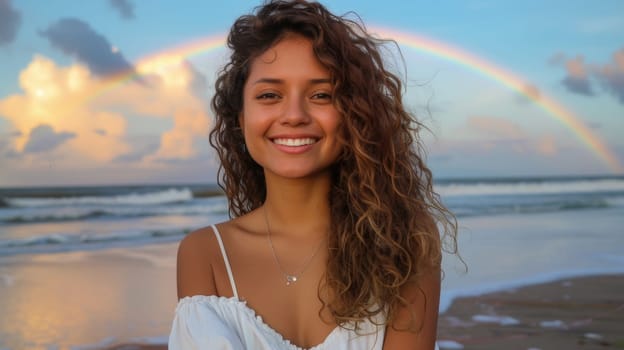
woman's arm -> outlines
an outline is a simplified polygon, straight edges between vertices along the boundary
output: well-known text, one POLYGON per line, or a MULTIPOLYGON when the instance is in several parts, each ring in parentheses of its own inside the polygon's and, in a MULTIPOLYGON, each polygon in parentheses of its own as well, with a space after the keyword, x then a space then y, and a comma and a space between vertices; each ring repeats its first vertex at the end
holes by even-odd
POLYGON ((398 309, 394 320, 387 326, 386 331, 383 349, 388 350, 433 350, 436 342, 441 280, 440 269, 436 270, 422 276, 417 283, 410 283, 405 286, 400 294, 408 301, 408 305, 398 309))

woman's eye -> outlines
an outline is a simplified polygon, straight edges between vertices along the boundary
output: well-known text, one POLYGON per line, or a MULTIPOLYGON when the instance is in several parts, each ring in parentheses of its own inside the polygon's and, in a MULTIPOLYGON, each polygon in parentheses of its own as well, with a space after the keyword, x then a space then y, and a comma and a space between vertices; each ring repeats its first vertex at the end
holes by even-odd
POLYGON ((260 100, 264 100, 275 99, 279 97, 277 94, 268 92, 270 93, 263 93, 257 96, 256 98, 260 100))
POLYGON ((318 93, 315 93, 312 97, 313 99, 330 100, 331 100, 332 96, 328 93, 322 92, 318 93))

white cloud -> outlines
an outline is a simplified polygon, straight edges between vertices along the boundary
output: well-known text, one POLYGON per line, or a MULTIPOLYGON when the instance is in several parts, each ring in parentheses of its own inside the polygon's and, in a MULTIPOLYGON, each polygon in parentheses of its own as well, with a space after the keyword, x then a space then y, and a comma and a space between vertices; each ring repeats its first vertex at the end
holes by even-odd
POLYGON ((0 115, 4 116, 12 125, 13 129, 21 135, 13 140, 13 148, 18 152, 23 152, 31 137, 33 129, 43 124, 48 125, 54 130, 71 133, 76 136, 66 142, 56 150, 69 156, 99 161, 107 161, 128 149, 128 145, 120 141, 118 137, 125 133, 126 122, 121 114, 111 111, 92 109, 86 102, 89 91, 97 89, 101 82, 92 78, 88 70, 82 66, 59 67, 51 60, 42 56, 36 56, 26 69, 20 73, 20 84, 23 90, 23 94, 12 95, 0 101, 0 115))
POLYGON ((132 166, 145 168, 160 167, 159 162, 184 161, 198 157, 203 151, 197 149, 198 140, 207 140, 210 120, 206 110, 206 101, 197 96, 196 85, 202 78, 182 57, 172 58, 153 58, 146 62, 137 64, 135 69, 141 74, 141 78, 122 82, 122 78, 107 80, 95 75, 84 65, 59 66, 49 58, 39 55, 34 57, 30 63, 20 74, 21 93, 8 96, 0 101, 0 117, 4 117, 8 123, 8 130, 14 135, 3 148, 11 151, 11 159, 0 159, 0 162, 40 163, 41 159, 48 161, 53 158, 57 166, 71 172, 71 168, 86 166, 106 168, 110 163, 125 157, 127 167, 129 158, 135 160, 132 166), (134 118, 150 118, 171 119, 171 123, 160 124, 173 125, 170 129, 157 131, 158 145, 147 147, 141 143, 134 147, 132 135, 128 133, 128 119, 130 115, 134 118), (46 142, 55 141, 49 152, 25 152, 32 150, 36 128, 46 124, 51 132, 43 136, 57 135, 54 139, 48 138, 46 142), (136 157, 137 152, 142 153, 142 157, 136 157))

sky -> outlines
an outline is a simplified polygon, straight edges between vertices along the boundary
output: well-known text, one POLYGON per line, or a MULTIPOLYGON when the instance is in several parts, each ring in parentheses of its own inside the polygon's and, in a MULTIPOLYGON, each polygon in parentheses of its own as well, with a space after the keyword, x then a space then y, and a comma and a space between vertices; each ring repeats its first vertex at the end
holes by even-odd
MULTIPOLYGON (((218 163, 207 139, 213 121, 209 103, 217 70, 225 63, 228 53, 222 42, 233 21, 261 3, 248 1, 78 0, 0 0, 0 187, 37 186, 181 183, 214 183, 218 163)), ((420 135, 427 152, 426 161, 436 178, 608 175, 624 174, 624 2, 619 0, 587 1, 583 0, 517 1, 474 0, 420 1, 387 0, 377 1, 335 0, 324 3, 335 14, 357 15, 376 37, 396 39, 397 46, 386 46, 386 61, 405 82, 404 99, 406 106, 428 127, 420 135)))

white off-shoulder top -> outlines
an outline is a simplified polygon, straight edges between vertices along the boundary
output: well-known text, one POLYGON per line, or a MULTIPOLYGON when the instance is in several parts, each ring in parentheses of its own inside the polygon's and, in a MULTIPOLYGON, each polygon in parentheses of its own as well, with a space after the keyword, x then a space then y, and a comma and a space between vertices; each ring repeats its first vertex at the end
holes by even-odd
MULTIPOLYGON (((220 234, 213 224, 212 229, 218 241, 232 288, 234 296, 228 297, 197 295, 183 298, 178 302, 169 339, 169 350, 300 350, 304 348, 302 348, 292 343, 267 324, 243 301, 239 299, 234 278, 220 234)), ((336 327, 326 338, 322 343, 310 348, 316 350, 342 349, 347 350, 382 350, 385 328, 381 319, 376 321, 377 325, 370 321, 362 322, 357 332, 344 327, 336 327)))

